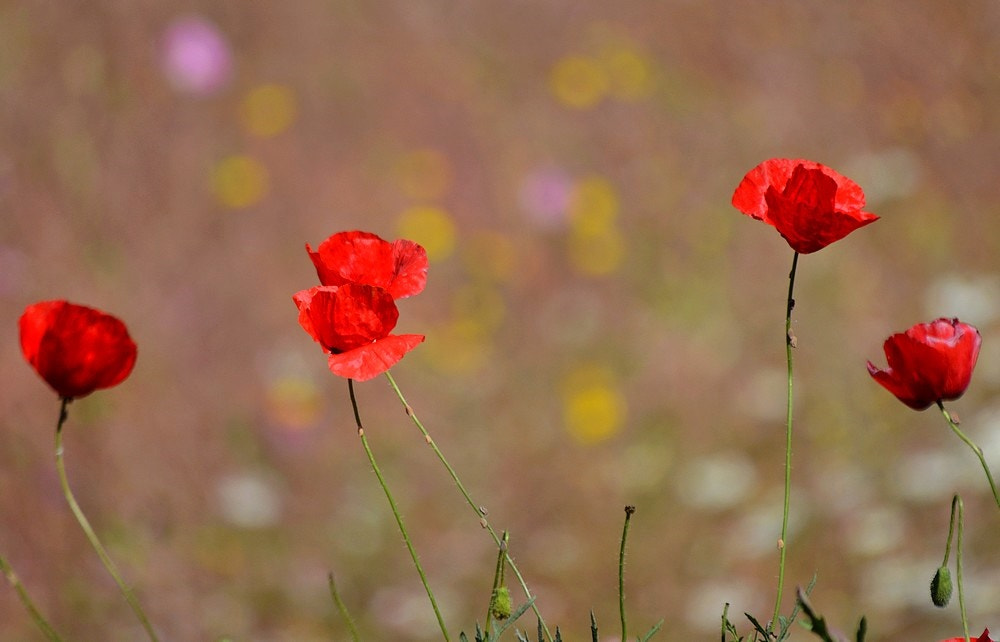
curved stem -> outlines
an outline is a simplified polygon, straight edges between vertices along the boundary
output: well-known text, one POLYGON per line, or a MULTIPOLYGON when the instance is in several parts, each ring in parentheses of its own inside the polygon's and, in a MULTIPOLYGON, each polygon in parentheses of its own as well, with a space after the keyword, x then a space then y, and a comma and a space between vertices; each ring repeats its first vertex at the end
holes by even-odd
POLYGON ((37 609, 20 580, 6 560, 0 555, 0 570, 17 593, 21 601, 37 626, 43 633, 50 642, 61 642, 61 638, 37 609))
POLYGON ((791 316, 794 305, 793 291, 799 253, 795 251, 790 272, 786 308, 785 331, 787 374, 786 442, 785 447, 784 482, 783 511, 781 534, 778 545, 779 549, 779 572, 775 604, 773 617, 768 629, 772 631, 778 622, 782 599, 787 548, 787 532, 789 519, 791 476, 792 436, 793 386, 793 349, 796 345, 796 340, 791 328, 791 316))
POLYGON ((960 611, 964 634, 965 642, 969 642, 969 632, 967 614, 964 599, 964 593, 962 572, 963 568, 962 559, 962 540, 964 520, 964 506, 960 496, 956 494, 953 499, 953 515, 957 506, 958 527, 957 532, 956 561, 958 592, 960 611))
POLYGON ((450 640, 443 618, 417 554, 403 522, 401 515, 391 492, 376 462, 368 441, 362 424, 354 391, 353 380, 348 378, 349 392, 360 439, 371 466, 386 497, 401 534, 429 599, 445 641, 450 640))
MULTIPOLYGON (((391 374, 388 370, 385 374, 390 384, 403 406, 406 413, 420 432, 439 460, 444 466, 458 489, 480 520, 481 526, 486 529, 497 546, 501 546, 501 538, 486 518, 487 511, 474 501, 455 471, 407 402, 391 374)), ((532 600, 533 596, 509 552, 505 554, 507 563, 515 575, 527 599, 532 600)), ((551 642, 555 640, 536 605, 533 601, 531 607, 547 638, 551 642)))
POLYGON ((984 455, 982 449, 968 438, 958 426, 958 422, 953 419, 951 415, 945 408, 942 401, 938 400, 937 404, 953 432, 965 443, 971 448, 978 458, 989 482, 993 496, 999 509, 1000 507, 1000 494, 984 455))
POLYGON ((62 428, 68 416, 67 406, 71 399, 63 398, 56 430, 55 447, 56 453, 56 465, 63 493, 70 508, 90 543, 97 553, 102 563, 115 581, 124 597, 145 630, 150 640, 157 642, 159 641, 146 615, 141 607, 132 590, 124 581, 116 565, 111 559, 78 504, 69 486, 63 459, 62 428))
POLYGON ((624 580, 624 569, 626 545, 630 522, 632 516, 636 510, 635 506, 627 505, 625 508, 625 517, 620 546, 618 570, 619 607, 622 633, 621 638, 622 642, 627 642, 627 621, 625 607, 624 580))
POLYGON ((331 596, 338 610, 345 621, 354 642, 360 642, 360 636, 355 623, 348 610, 346 605, 343 601, 337 588, 333 572, 329 572, 328 577, 328 584, 331 596))

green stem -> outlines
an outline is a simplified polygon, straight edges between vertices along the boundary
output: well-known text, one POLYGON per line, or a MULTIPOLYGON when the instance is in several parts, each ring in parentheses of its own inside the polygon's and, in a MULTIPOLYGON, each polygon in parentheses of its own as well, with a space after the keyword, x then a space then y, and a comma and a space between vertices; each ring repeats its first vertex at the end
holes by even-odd
POLYGON ((787 548, 787 533, 789 518, 791 483, 792 435, 793 390, 793 349, 796 345, 796 340, 791 328, 791 316, 794 305, 793 291, 799 253, 795 251, 789 276, 789 283, 786 308, 785 331, 787 369, 787 395, 784 482, 783 513, 781 533, 779 541, 779 573, 773 618, 768 629, 772 631, 778 622, 782 599, 787 548))
POLYGON ((347 625, 354 642, 360 642, 360 636, 355 623, 340 595, 335 583, 334 575, 331 571, 328 575, 328 583, 331 596, 337 608, 347 625))
MULTIPOLYGON (((487 530, 496 545, 500 547, 501 539, 486 518, 487 511, 474 501, 455 471, 421 422, 415 414, 412 408, 408 403, 394 380, 391 373, 387 371, 386 376, 390 384, 403 406, 406 413, 418 429, 439 460, 444 466, 462 495, 479 518, 481 526, 487 530)), ((514 573, 527 599, 530 600, 534 597, 531 593, 521 573, 508 552, 506 556, 507 563, 514 573)), ((553 636, 546 624, 536 604, 533 601, 531 607, 543 630, 549 642, 554 640, 553 636)))
POLYGON ((953 432, 966 444, 971 448, 978 458, 989 482, 996 504, 1000 509, 1000 494, 984 455, 982 449, 968 438, 958 426, 958 422, 953 419, 951 415, 945 408, 942 401, 938 400, 937 404, 953 432))
POLYGON ((18 577, 6 560, 0 555, 0 570, 17 593, 21 601, 39 629, 43 632, 47 639, 53 642, 61 642, 62 638, 57 634, 38 610, 18 577))
POLYGON ((621 638, 622 642, 627 642, 627 621, 625 607, 624 580, 624 568, 626 545, 631 516, 636 512, 636 507, 628 504, 625 508, 625 517, 620 546, 618 569, 618 579, 619 607, 622 633, 621 638))
POLYGON ((350 397, 358 429, 358 434, 370 464, 387 499, 407 548, 429 599, 445 641, 450 640, 443 618, 417 554, 403 522, 401 515, 391 492, 376 462, 368 441, 362 424, 354 391, 353 379, 348 379, 350 397))
POLYGON ((955 507, 957 507, 958 524, 957 533, 956 561, 958 592, 960 611, 964 634, 965 642, 969 642, 969 632, 967 615, 964 597, 963 579, 962 572, 963 568, 962 559, 962 540, 964 520, 964 506, 960 496, 956 494, 953 499, 953 516, 955 507))
POLYGON ((125 599, 142 625, 151 641, 159 642, 149 620, 141 607, 132 590, 124 581, 117 567, 107 553, 77 502, 69 486, 63 459, 62 428, 68 416, 67 406, 71 399, 63 398, 56 430, 55 448, 56 452, 56 465, 63 493, 70 508, 90 543, 97 553, 101 561, 118 586, 125 599))
POLYGON ((498 550, 497 562, 491 594, 490 602, 485 622, 485 632, 489 635, 492 631, 491 626, 498 589, 504 585, 504 563, 509 543, 509 538, 508 533, 504 530, 498 550))

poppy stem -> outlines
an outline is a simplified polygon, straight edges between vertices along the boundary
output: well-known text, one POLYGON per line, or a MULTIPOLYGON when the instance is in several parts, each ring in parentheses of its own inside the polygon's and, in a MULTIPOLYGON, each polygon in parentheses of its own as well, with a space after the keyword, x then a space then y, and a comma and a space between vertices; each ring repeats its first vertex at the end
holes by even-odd
POLYGON ((620 617, 622 633, 621 638, 623 642, 627 642, 627 622, 625 606, 624 579, 624 571, 626 544, 631 518, 636 511, 635 505, 628 505, 624 507, 625 513, 625 517, 621 539, 620 546, 618 569, 618 582, 619 604, 620 617))
POLYGON ((360 642, 361 639, 355 623, 348 610, 346 605, 343 601, 337 588, 333 572, 328 572, 328 584, 331 596, 338 610, 345 621, 354 642, 360 642))
POLYGON ((25 588, 16 574, 3 556, 0 556, 0 570, 17 593, 22 603, 38 627, 50 642, 61 642, 62 639, 40 613, 28 594, 25 588))
MULTIPOLYGON (((405 411, 447 471, 467 503, 473 510, 480 521, 480 525, 488 531, 497 547, 501 546, 501 539, 486 517, 487 513, 486 509, 475 502, 457 474, 406 400, 391 374, 388 370, 385 375, 403 406, 405 411)), ((505 557, 508 565, 514 573, 527 599, 531 602, 531 607, 549 642, 554 640, 553 636, 546 624, 521 573, 508 552, 505 557)))
POLYGON ((983 468, 991 488, 996 504, 1000 509, 1000 494, 984 455, 982 449, 968 438, 958 426, 958 422, 953 419, 951 415, 945 408, 942 401, 938 400, 937 404, 953 432, 965 443, 971 448, 978 458, 983 468))
POLYGON ((956 561, 956 573, 961 620, 962 620, 965 642, 969 642, 969 632, 967 614, 964 599, 964 592, 962 574, 962 540, 964 521, 964 505, 960 496, 956 493, 953 498, 952 504, 948 538, 946 548, 945 560, 942 566, 946 566, 950 550, 953 531, 957 520, 956 561))
POLYGON ((375 460, 362 424, 354 391, 353 380, 349 378, 348 382, 350 398, 355 417, 360 439, 370 464, 387 499, 401 534, 429 599, 445 641, 449 642, 450 638, 441 613, 417 554, 403 522, 401 514, 390 490, 375 460))
POLYGON ((791 322, 791 315, 795 304, 793 292, 799 252, 795 251, 789 277, 789 283, 786 306, 785 335, 787 370, 786 440, 785 447, 784 480, 783 511, 781 534, 778 542, 779 556, 779 571, 774 612, 769 628, 770 631, 778 624, 783 592, 785 566, 787 550, 787 535, 789 519, 791 479, 793 390, 793 350, 796 346, 796 339, 792 331, 791 322))
POLYGON ((71 510, 90 543, 97 553, 101 561, 118 586, 125 599, 142 625, 151 641, 158 642, 158 639, 149 620, 140 605, 132 590, 124 581, 117 567, 107 553, 76 500, 69 486, 63 458, 64 451, 62 443, 62 428, 68 417, 67 408, 71 398, 63 398, 56 430, 55 445, 56 465, 62 489, 67 502, 71 510))

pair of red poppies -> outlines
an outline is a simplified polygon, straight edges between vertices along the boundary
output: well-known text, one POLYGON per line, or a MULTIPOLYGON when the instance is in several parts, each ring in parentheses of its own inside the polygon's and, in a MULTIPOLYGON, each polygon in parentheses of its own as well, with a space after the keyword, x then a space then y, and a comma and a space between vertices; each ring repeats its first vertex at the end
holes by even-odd
POLYGON ((338 376, 361 381, 370 379, 388 370, 406 354, 424 340, 423 334, 392 335, 399 314, 394 300, 420 293, 426 284, 428 262, 426 252, 420 245, 408 240, 386 241, 369 232, 349 231, 334 234, 319 245, 316 252, 306 243, 306 249, 316 269, 321 285, 295 293, 293 299, 299 310, 299 324, 328 352, 328 367, 338 376))
MULTIPOLYGON (((399 314, 394 300, 420 293, 426 284, 427 258, 425 250, 412 241, 400 240, 390 243, 371 233, 355 231, 335 234, 322 243, 315 252, 307 244, 306 249, 316 268, 321 285, 296 293, 293 298, 299 310, 299 323, 327 351, 330 370, 340 376, 360 380, 370 379, 387 370, 424 339, 422 335, 391 335, 399 314)), ((137 349, 122 321, 99 310, 61 300, 38 302, 28 306, 19 321, 22 351, 27 361, 62 399, 78 398, 122 382, 131 372, 136 361, 137 349)))
MULTIPOLYGON (((846 236, 853 231, 878 219, 876 215, 863 211, 865 199, 862 189, 854 182, 826 166, 809 160, 769 159, 751 170, 738 185, 732 200, 733 205, 744 214, 774 226, 796 252, 804 254, 814 252, 846 236)), ((921 411, 933 404, 960 397, 968 387, 980 348, 981 338, 977 328, 956 319, 940 318, 928 323, 917 324, 906 331, 889 337, 884 345, 888 366, 883 370, 868 362, 868 371, 874 379, 910 407, 921 411)))

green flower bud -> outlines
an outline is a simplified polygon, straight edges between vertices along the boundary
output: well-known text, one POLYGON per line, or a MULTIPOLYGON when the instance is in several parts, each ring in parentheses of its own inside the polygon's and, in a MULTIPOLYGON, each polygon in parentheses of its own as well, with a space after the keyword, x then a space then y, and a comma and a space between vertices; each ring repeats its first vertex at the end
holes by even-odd
POLYGON ((512 605, 510 593, 506 586, 502 586, 494 589, 491 602, 491 611, 493 616, 499 620, 504 620, 510 617, 512 612, 512 605))
POLYGON ((949 569, 945 566, 938 568, 931 582, 930 587, 932 601, 935 606, 944 608, 949 602, 952 594, 952 583, 949 569))

